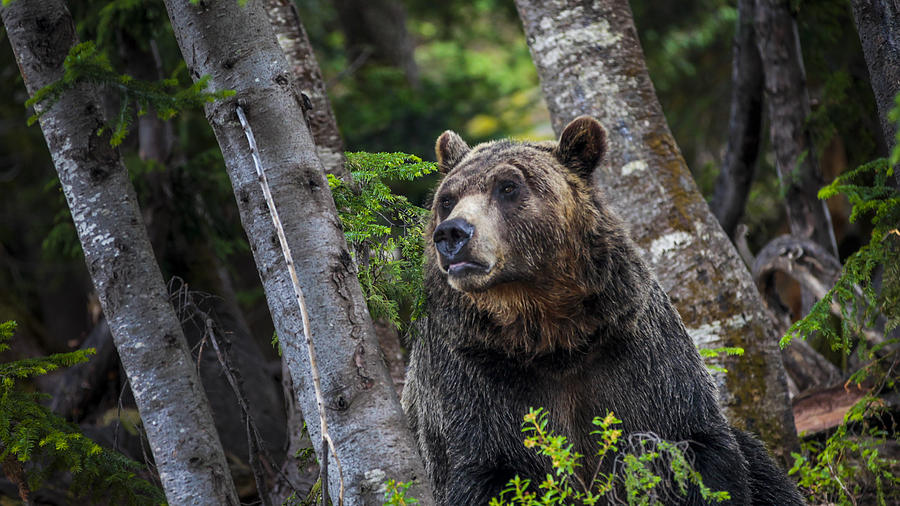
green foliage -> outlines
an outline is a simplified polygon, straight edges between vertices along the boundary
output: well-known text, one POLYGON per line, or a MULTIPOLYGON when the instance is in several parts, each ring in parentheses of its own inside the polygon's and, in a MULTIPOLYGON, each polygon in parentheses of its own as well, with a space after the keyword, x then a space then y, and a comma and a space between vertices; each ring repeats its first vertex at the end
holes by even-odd
MULTIPOLYGON (((143 466, 117 453, 104 449, 80 433, 78 429, 39 403, 42 395, 26 391, 17 381, 87 361, 94 349, 51 355, 47 357, 24 359, 0 364, 0 462, 17 462, 25 467, 29 490, 37 490, 52 476, 67 472, 73 477, 68 493, 73 497, 107 501, 111 504, 161 504, 165 502, 162 491, 145 480, 139 478, 134 474, 143 466)), ((0 351, 7 350, 15 328, 15 322, 0 323, 0 351)))
MULTIPOLYGON (((807 337, 814 333, 822 335, 833 348, 845 354, 855 351, 866 365, 854 373, 848 382, 862 383, 865 379, 876 386, 845 415, 843 423, 823 444, 814 441, 805 443, 800 454, 794 454, 795 464, 790 472, 797 475, 812 500, 856 505, 858 495, 873 491, 879 503, 885 505, 887 491, 896 490, 900 479, 896 474, 900 462, 880 456, 879 447, 890 437, 886 431, 868 421, 879 414, 881 403, 876 396, 885 388, 894 389, 898 339, 886 339, 876 344, 859 336, 868 328, 875 328, 878 319, 884 317, 884 336, 900 325, 900 233, 897 228, 900 221, 900 193, 892 186, 893 168, 900 160, 900 137, 889 160, 879 159, 844 173, 818 193, 823 200, 839 194, 845 195, 853 207, 849 220, 855 221, 862 216, 870 217, 873 228, 869 243, 847 258, 838 281, 804 318, 794 323, 780 342, 784 347, 795 337, 807 337), (831 317, 832 301, 840 306, 841 318, 837 321, 831 317), (883 268, 880 283, 874 282, 873 275, 879 267, 883 268)), ((900 96, 890 116, 892 122, 900 122, 900 96)))
MULTIPOLYGON (((893 172, 888 160, 880 159, 843 174, 819 192, 819 197, 824 199, 839 194, 846 195, 853 207, 850 220, 855 222, 863 213, 871 217, 873 228, 870 241, 846 260, 840 277, 834 287, 814 306, 806 317, 794 323, 780 343, 785 346, 796 336, 804 337, 819 331, 832 345, 834 349, 850 354, 856 336, 866 327, 873 326, 877 317, 882 314, 887 320, 885 331, 889 332, 900 324, 900 273, 897 266, 900 261, 900 234, 897 229, 900 218, 900 193, 889 185, 893 172), (842 318, 837 326, 829 315, 832 300, 840 305, 842 318), (880 289, 873 283, 872 275, 877 266, 885 266, 880 289)), ((865 341, 861 341, 860 354, 879 350, 865 350, 865 341)))
POLYGON ((415 45, 415 59, 419 72, 418 82, 412 85, 403 71, 370 59, 350 60, 344 48, 344 38, 332 3, 321 0, 301 0, 298 5, 326 80, 339 126, 349 148, 374 152, 398 150, 413 153, 431 153, 437 136, 444 130, 450 128, 462 134, 472 143, 509 135, 546 136, 546 114, 539 105, 541 100, 538 80, 513 3, 495 0, 432 2, 414 0, 404 3, 408 11, 407 26, 415 45), (538 125, 543 131, 534 131, 538 125))
MULTIPOLYGON (((717 358, 724 354, 728 356, 743 356, 744 353, 744 349, 740 347, 721 347, 717 348, 697 348, 702 358, 706 359, 711 358, 717 358)), ((725 368, 714 364, 707 363, 707 368, 713 371, 722 373, 726 373, 729 371, 725 368)))
POLYGON ((353 187, 329 174, 329 183, 348 244, 354 253, 359 270, 359 279, 372 317, 387 319, 397 326, 401 325, 400 310, 404 307, 410 308, 413 320, 421 314, 424 297, 422 283, 423 271, 423 222, 427 211, 410 203, 405 197, 394 194, 385 182, 392 180, 410 181, 434 172, 437 165, 403 153, 361 153, 347 153, 347 165, 357 187, 353 187))
POLYGON ((609 412, 604 418, 594 417, 593 424, 598 428, 590 433, 597 436, 597 466, 588 482, 579 471, 583 455, 576 452, 565 436, 555 434, 548 426, 548 415, 542 408, 532 409, 524 416, 522 431, 528 435, 524 441, 526 448, 535 448, 538 453, 550 459, 553 470, 538 487, 542 492, 529 491, 530 480, 515 476, 498 497, 491 500, 491 506, 514 505, 528 506, 580 504, 593 505, 615 500, 632 505, 661 505, 671 502, 669 485, 663 481, 669 479, 679 495, 687 495, 690 485, 696 486, 703 499, 709 502, 722 502, 731 498, 727 492, 711 490, 703 484, 701 475, 694 470, 685 454, 684 446, 646 435, 634 436, 624 440, 622 430, 616 427, 622 422, 609 412), (612 459, 621 464, 618 469, 608 473, 601 472, 602 465, 612 459), (625 498, 617 496, 624 492, 625 498))
POLYGON ((397 482, 392 479, 386 482, 385 499, 384 504, 390 506, 404 506, 408 505, 419 504, 418 500, 412 497, 407 497, 408 489, 413 485, 414 481, 406 482, 397 482))
POLYGON ((60 79, 40 89, 25 103, 26 107, 37 106, 35 114, 27 120, 30 126, 57 102, 65 92, 84 83, 88 83, 114 90, 120 94, 120 106, 117 116, 108 126, 112 131, 110 143, 118 146, 129 132, 135 111, 138 117, 153 108, 161 119, 168 120, 186 108, 199 107, 208 102, 234 95, 233 89, 206 93, 209 76, 205 76, 187 87, 179 89, 179 82, 175 77, 155 82, 143 81, 114 71, 106 55, 97 49, 91 40, 73 46, 64 62, 64 74, 60 79))
POLYGON ((811 504, 837 504, 844 505, 857 504, 857 498, 865 493, 873 491, 878 505, 896 504, 900 499, 900 479, 894 473, 900 465, 900 461, 882 457, 880 451, 890 439, 888 432, 881 428, 869 424, 868 420, 884 411, 883 402, 873 396, 867 396, 854 406, 844 417, 844 422, 825 442, 807 441, 802 444, 800 453, 791 453, 795 461, 789 474, 799 477, 799 485, 806 490, 811 504), (854 432, 849 431, 851 426, 859 427, 854 432))
POLYGON ((674 27, 661 36, 654 31, 648 32, 649 37, 654 43, 656 53, 653 62, 655 87, 667 92, 670 87, 677 84, 679 78, 697 76, 698 66, 695 56, 698 51, 707 49, 724 37, 728 37, 733 30, 738 17, 738 12, 734 5, 715 2, 701 16, 687 27, 674 27))

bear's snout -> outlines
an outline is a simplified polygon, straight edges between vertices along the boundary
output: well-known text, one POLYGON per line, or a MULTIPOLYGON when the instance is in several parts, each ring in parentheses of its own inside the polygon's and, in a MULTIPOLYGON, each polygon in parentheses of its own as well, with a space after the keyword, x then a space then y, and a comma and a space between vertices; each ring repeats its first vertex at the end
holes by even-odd
POLYGON ((433 237, 433 241, 438 252, 448 260, 453 260, 467 244, 474 234, 476 228, 472 224, 462 218, 455 218, 441 223, 435 230, 433 237))

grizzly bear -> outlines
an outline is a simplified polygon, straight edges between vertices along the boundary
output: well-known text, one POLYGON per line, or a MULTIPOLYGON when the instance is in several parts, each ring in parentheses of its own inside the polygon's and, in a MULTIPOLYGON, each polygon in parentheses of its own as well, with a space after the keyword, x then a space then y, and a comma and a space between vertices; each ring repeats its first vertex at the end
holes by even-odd
MULTIPOLYGON (((534 491, 551 470, 549 459, 524 446, 520 425, 530 406, 543 406, 549 415, 549 428, 565 436, 584 457, 578 471, 587 482, 598 464, 603 472, 611 472, 614 458, 597 462, 593 418, 611 411, 622 421, 624 435, 646 435, 683 444, 709 489, 729 491, 732 504, 804 504, 797 490, 756 439, 729 426, 716 401, 715 387, 679 316, 591 178, 606 150, 606 132, 597 120, 584 116, 568 124, 557 143, 532 143, 503 140, 470 147, 453 131, 444 132, 435 143, 439 169, 446 175, 436 191, 426 235, 425 285, 427 314, 411 344, 411 360, 403 401, 439 505, 484 505, 516 475, 532 480, 534 491)), ((685 495, 669 493, 666 503, 704 504, 696 486, 685 495)))

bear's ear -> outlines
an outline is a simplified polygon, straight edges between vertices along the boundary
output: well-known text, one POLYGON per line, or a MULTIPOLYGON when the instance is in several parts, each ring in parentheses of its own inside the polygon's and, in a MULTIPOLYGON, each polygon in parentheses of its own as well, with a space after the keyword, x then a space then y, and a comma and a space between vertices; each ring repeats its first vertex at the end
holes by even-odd
POLYGON ((451 130, 448 130, 439 136, 436 142, 435 149, 438 166, 440 172, 445 174, 450 172, 471 149, 460 136, 451 130))
POLYGON ((587 116, 580 116, 568 124, 563 131, 554 153, 560 162, 584 178, 589 179, 596 167, 601 161, 607 150, 606 137, 606 132, 602 125, 594 118, 587 116))

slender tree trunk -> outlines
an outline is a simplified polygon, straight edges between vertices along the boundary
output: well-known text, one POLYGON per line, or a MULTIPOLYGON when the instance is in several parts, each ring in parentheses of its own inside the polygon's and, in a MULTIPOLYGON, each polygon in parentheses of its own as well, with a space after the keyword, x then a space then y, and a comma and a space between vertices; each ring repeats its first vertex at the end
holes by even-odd
POLYGON ((418 85, 418 69, 414 59, 414 46, 406 27, 406 11, 402 3, 396 0, 334 0, 345 38, 350 66, 363 64, 365 59, 393 66, 403 70, 409 83, 414 85, 418 85))
MULTIPOLYGON (((141 218, 133 188, 117 151, 109 145, 109 135, 96 135, 103 124, 97 92, 89 83, 65 93, 57 104, 43 115, 40 122, 79 235, 90 272, 136 400, 168 501, 174 505, 201 501, 207 504, 239 504, 203 389, 196 374, 182 330, 172 309, 141 218)), ((62 62, 76 41, 74 24, 63 2, 56 0, 38 1, 15 1, 0 11, 27 88, 30 93, 62 77, 62 62)))
MULTIPOLYGON (((294 256, 300 282, 309 307, 311 334, 317 352, 330 432, 342 463, 346 504, 374 504, 383 499, 379 490, 385 479, 424 480, 425 472, 377 346, 373 328, 319 159, 301 111, 302 99, 259 0, 250 0, 245 7, 224 1, 194 6, 187 0, 166 0, 175 35, 192 76, 210 75, 212 89, 236 89, 236 96, 208 105, 206 111, 221 148, 274 321, 306 421, 318 419, 299 310, 284 260, 257 178, 247 140, 236 118, 236 106, 242 106, 254 131, 260 156, 294 256)), ((319 459, 329 458, 329 487, 332 497, 338 498, 339 483, 336 462, 316 444, 319 459)), ((417 481, 410 493, 427 504, 431 501, 430 484, 417 481)), ((321 441, 319 423, 307 423, 312 441, 321 441)))
MULTIPOLYGON (((888 119, 888 114, 895 104, 894 100, 900 91, 900 3, 896 0, 851 0, 854 17, 868 69, 870 80, 875 96, 886 146, 890 149, 896 142, 897 125, 888 119)), ((895 180, 900 188, 900 171, 895 170, 895 180)))
POLYGON ((647 71, 627 0, 602 0, 591 2, 572 0, 516 0, 556 132, 577 115, 588 114, 598 118, 608 127, 609 157, 603 170, 597 171, 598 181, 617 211, 631 226, 632 237, 643 248, 646 260, 678 309, 692 338, 701 347, 740 346, 746 350, 746 356, 725 361, 730 373, 718 376, 721 403, 733 424, 757 432, 775 453, 784 458, 797 443, 789 402, 785 374, 772 325, 746 268, 702 198, 669 130, 647 71))
POLYGON ((728 143, 721 171, 717 179, 710 207, 724 230, 730 237, 734 237, 736 228, 743 214, 756 166, 760 144, 763 110, 763 77, 761 61, 755 42, 753 23, 753 0, 738 0, 738 22, 733 45, 732 82, 728 143))
POLYGON ((765 93, 769 117, 771 141, 775 152, 776 166, 783 190, 792 235, 812 239, 837 257, 838 253, 830 215, 825 202, 817 198, 818 191, 824 185, 818 165, 814 146, 805 125, 811 111, 804 67, 796 24, 787 0, 755 0, 754 21, 756 39, 765 77, 765 93))
POLYGON ((310 108, 306 113, 309 128, 315 142, 318 155, 326 171, 349 182, 349 174, 345 167, 344 146, 327 93, 321 71, 294 2, 290 0, 264 0, 264 5, 278 42, 284 53, 292 72, 300 88, 310 101, 310 108))

